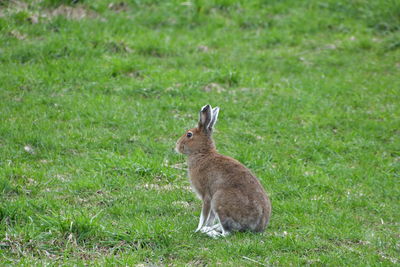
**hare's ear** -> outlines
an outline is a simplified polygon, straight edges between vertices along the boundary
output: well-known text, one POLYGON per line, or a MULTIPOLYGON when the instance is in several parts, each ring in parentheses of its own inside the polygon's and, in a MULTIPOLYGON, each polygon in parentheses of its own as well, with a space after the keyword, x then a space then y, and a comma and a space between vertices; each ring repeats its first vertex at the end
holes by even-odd
POLYGON ((212 117, 209 125, 208 128, 210 132, 212 131, 214 126, 217 121, 219 112, 219 107, 216 107, 212 109, 212 117))
POLYGON ((203 106, 200 112, 198 127, 201 130, 207 133, 212 117, 212 109, 210 105, 206 105, 204 106, 203 106))

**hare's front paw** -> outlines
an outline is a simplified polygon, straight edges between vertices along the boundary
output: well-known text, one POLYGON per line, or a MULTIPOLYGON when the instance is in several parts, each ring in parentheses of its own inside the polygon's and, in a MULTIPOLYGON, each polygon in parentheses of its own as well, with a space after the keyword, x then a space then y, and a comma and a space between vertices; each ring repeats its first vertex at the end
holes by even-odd
POLYGON ((211 227, 205 226, 200 229, 200 230, 202 233, 206 233, 213 230, 213 228, 211 227))
POLYGON ((205 226, 200 229, 201 232, 203 233, 207 233, 212 231, 223 232, 222 225, 218 223, 218 224, 208 227, 210 226, 205 226))
POLYGON ((206 234, 211 237, 216 239, 217 238, 221 237, 225 237, 230 234, 229 233, 229 232, 224 231, 222 232, 214 230, 212 230, 206 233, 206 234))
POLYGON ((228 235, 230 233, 225 231, 224 230, 221 224, 220 225, 219 223, 215 225, 210 227, 206 226, 202 227, 200 231, 203 233, 204 233, 213 238, 224 237, 228 235))
POLYGON ((223 235, 222 234, 222 233, 218 231, 214 230, 213 230, 206 232, 207 235, 213 238, 217 238, 223 235))

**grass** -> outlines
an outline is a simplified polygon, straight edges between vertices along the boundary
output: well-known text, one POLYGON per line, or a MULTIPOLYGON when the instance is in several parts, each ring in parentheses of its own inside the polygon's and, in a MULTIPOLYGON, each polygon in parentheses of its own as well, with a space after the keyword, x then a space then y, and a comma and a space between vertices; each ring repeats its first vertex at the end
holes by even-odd
POLYGON ((115 1, 89 1, 43 0, 25 1, 0 1, 0 263, 7 265, 85 265, 217 265, 240 266, 269 265, 332 265, 387 266, 400 264, 400 176, 400 4, 395 0, 367 1, 318 0, 302 1, 115 1), (201 204, 190 190, 183 157, 172 152, 175 142, 185 129, 196 124, 198 109, 207 102, 221 107, 215 138, 219 151, 236 158, 253 170, 269 193, 274 208, 270 225, 263 234, 240 233, 216 241, 195 232, 201 204))

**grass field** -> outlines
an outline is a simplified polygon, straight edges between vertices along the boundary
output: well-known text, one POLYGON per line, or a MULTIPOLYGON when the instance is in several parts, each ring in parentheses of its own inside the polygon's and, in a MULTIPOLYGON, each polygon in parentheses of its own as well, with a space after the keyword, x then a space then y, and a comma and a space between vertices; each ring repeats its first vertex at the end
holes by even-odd
POLYGON ((388 266, 400 264, 400 1, 394 0, 229 1, 140 1, 70 1, 64 0, 2 1, 0 9, 0 265, 189 265, 255 266, 328 265, 388 266), (270 224, 263 234, 241 233, 215 240, 194 232, 202 204, 190 190, 185 167, 185 158, 172 150, 178 137, 189 127, 196 126, 199 108, 208 103, 221 108, 215 134, 217 147, 221 153, 234 157, 253 170, 269 193, 274 208, 270 224))

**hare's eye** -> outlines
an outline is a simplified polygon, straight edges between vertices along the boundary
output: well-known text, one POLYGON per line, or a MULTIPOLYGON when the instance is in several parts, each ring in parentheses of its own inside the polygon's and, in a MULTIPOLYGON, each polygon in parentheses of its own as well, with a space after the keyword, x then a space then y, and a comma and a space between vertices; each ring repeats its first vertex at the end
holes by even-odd
POLYGON ((187 135, 188 138, 190 138, 194 135, 193 134, 192 132, 188 132, 187 135))

